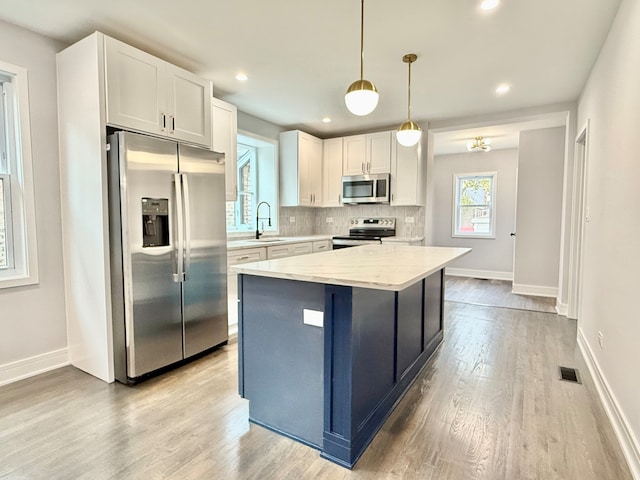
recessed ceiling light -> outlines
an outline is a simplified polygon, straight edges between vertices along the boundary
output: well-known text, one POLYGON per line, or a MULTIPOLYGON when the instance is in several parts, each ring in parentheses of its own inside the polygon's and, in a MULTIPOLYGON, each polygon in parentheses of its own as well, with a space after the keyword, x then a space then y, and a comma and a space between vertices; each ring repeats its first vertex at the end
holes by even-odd
POLYGON ((323 117, 325 118, 322 118, 322 122, 325 123, 329 123, 331 122, 331 118, 327 117, 323 117))
POLYGON ((240 81, 244 82, 248 80, 248 76, 246 74, 242 73, 238 73, 235 78, 239 81, 240 81))
POLYGON ((502 95, 507 93, 510 91, 511 87, 509 84, 500 84, 495 90, 495 91, 498 95, 502 95))
POLYGON ((481 10, 490 10, 496 8, 499 4, 499 0, 483 0, 480 6, 481 10))

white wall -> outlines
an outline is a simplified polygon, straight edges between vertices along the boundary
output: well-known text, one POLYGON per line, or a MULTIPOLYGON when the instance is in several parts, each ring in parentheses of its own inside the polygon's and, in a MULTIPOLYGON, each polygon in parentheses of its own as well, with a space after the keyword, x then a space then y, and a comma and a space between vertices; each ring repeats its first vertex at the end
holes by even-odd
POLYGON ((553 296, 557 295, 561 240, 562 200, 565 147, 565 127, 552 128, 524 131, 520 133, 519 146, 516 229, 517 236, 515 249, 513 286, 515 292, 553 296))
POLYGON ((640 0, 623 0, 612 29, 593 69, 579 102, 578 126, 590 120, 590 136, 587 147, 588 162, 587 171, 588 180, 586 204, 590 212, 590 222, 586 224, 583 285, 578 318, 579 338, 592 364, 602 377, 602 385, 610 393, 610 407, 619 414, 617 426, 619 437, 635 471, 636 478, 640 478, 640 382, 638 348, 640 337, 640 314, 638 308, 638 293, 640 286, 640 210, 640 157, 638 153, 640 116, 640 0), (598 331, 604 334, 603 349, 598 344, 598 331))
POLYGON ((510 278, 512 273, 513 255, 513 241, 510 235, 514 227, 516 171, 518 159, 518 149, 507 149, 475 153, 468 152, 459 154, 435 156, 432 172, 434 184, 433 201, 433 245, 441 246, 468 247, 472 248, 472 252, 456 262, 454 268, 447 271, 454 271, 462 269, 479 271, 473 276, 483 277, 483 271, 488 278, 510 278), (497 172, 496 195, 496 234, 495 239, 452 238, 453 186, 453 174, 488 172, 497 172))
POLYGON ((50 39, 4 22, 0 21, 0 60, 27 68, 28 73, 33 166, 38 246, 39 284, 33 286, 4 289, 0 290, 0 384, 15 378, 65 361, 67 347, 63 281, 58 153, 56 85, 56 53, 63 46, 50 39))
POLYGON ((286 130, 272 123, 246 113, 238 111, 238 130, 243 131, 267 138, 279 142, 279 133, 286 130))

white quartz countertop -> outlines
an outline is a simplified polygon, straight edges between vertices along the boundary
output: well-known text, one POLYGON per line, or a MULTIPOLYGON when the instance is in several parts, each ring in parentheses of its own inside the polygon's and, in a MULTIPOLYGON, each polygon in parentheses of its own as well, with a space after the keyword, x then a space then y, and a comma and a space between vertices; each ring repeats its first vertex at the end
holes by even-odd
POLYGON ((281 237, 267 236, 262 236, 259 240, 248 238, 233 240, 229 240, 227 243, 227 250, 234 250, 250 248, 266 247, 272 245, 280 245, 296 243, 318 241, 325 240, 329 240, 333 237, 330 235, 311 235, 309 236, 281 237))
POLYGON ((392 244, 372 244, 324 252, 230 266, 231 270, 240 273, 268 277, 305 281, 319 283, 350 286, 386 290, 399 291, 443 268, 471 251, 470 248, 411 246, 392 244))
POLYGON ((423 236, 419 237, 405 237, 394 236, 390 237, 383 237, 382 239, 382 243, 393 243, 395 242, 400 243, 404 243, 421 242, 425 239, 424 238, 423 236))

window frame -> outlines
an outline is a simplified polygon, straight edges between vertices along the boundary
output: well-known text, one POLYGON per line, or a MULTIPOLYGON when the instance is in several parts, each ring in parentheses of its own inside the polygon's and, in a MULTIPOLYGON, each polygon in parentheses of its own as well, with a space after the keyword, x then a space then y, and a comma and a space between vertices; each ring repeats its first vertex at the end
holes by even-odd
POLYGON ((258 194, 258 176, 257 155, 255 147, 249 146, 245 146, 247 149, 246 153, 242 155, 242 158, 238 158, 236 168, 238 191, 238 198, 235 202, 235 218, 237 222, 235 231, 239 232, 250 231, 254 231, 253 218, 255 213, 256 201, 258 194), (242 209, 242 198, 246 198, 248 195, 251 199, 251 210, 252 214, 247 223, 242 223, 243 218, 242 209), (242 189, 242 169, 248 164, 250 168, 250 180, 251 190, 242 189))
POLYGON ((8 288, 35 284, 39 283, 35 210, 35 201, 33 183, 33 168, 31 144, 28 85, 28 73, 25 68, 0 61, 0 80, 2 84, 2 101, 7 121, 0 133, 6 140, 3 150, 3 169, 0 173, 9 181, 9 214, 7 224, 7 235, 9 246, 7 250, 11 252, 10 266, 0 269, 0 288, 8 288))
MULTIPOLYGON (((236 201, 226 201, 227 222, 229 221, 230 208, 233 203, 234 222, 239 220, 239 203, 241 199, 241 168, 240 153, 245 147, 255 149, 255 167, 252 173, 254 184, 249 194, 253 196, 253 209, 251 222, 247 224, 241 224, 243 228, 232 227, 226 223, 227 238, 246 238, 248 234, 254 234, 256 229, 255 218, 257 204, 262 201, 267 201, 271 207, 271 226, 267 225, 266 217, 264 223, 264 231, 261 221, 260 226, 261 233, 275 234, 279 232, 279 181, 278 142, 273 139, 238 129, 237 138, 238 154, 235 162, 236 173, 238 177, 237 188, 238 193, 236 201)), ((261 216, 266 215, 268 210, 261 208, 260 212, 261 216)))
POLYGON ((497 182, 497 171, 491 171, 489 172, 453 173, 453 191, 452 214, 452 238, 458 238, 495 239, 496 235, 496 204, 497 182), (460 196, 460 185, 463 180, 475 178, 486 178, 489 177, 491 181, 490 202, 488 206, 490 210, 490 231, 485 233, 477 232, 461 232, 458 227, 459 221, 460 206, 459 202, 460 196))

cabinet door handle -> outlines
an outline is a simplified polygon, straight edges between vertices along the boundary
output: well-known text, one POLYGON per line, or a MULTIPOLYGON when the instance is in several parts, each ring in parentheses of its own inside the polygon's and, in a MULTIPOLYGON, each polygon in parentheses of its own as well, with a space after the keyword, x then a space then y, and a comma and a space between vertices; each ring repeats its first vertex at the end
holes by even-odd
POLYGON ((166 115, 163 113, 160 114, 161 130, 163 133, 166 129, 166 115))
POLYGON ((245 260, 251 258, 247 255, 245 255, 243 256, 237 257, 236 260, 238 261, 245 260))
POLYGON ((171 128, 170 133, 174 133, 175 129, 175 117, 173 116, 171 116, 171 128))
POLYGON ((361 169, 362 173, 366 173, 365 167, 365 163, 363 163, 365 162, 361 163, 361 169))

